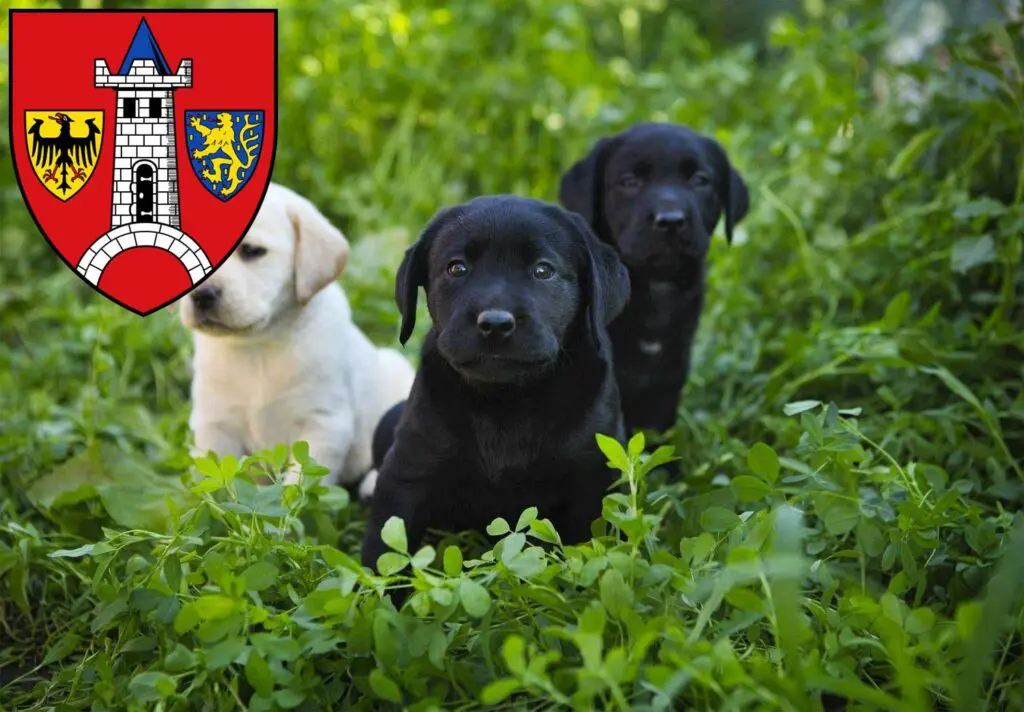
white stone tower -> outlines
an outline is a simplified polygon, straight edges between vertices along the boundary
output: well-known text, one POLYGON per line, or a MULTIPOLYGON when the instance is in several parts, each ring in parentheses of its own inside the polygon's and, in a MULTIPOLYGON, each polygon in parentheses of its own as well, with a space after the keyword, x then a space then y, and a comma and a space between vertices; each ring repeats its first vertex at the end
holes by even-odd
POLYGON ((175 89, 192 87, 192 61, 183 58, 176 73, 172 73, 144 18, 116 75, 111 75, 104 59, 95 59, 95 86, 116 89, 117 97, 112 227, 134 222, 159 222, 180 228, 178 204, 178 179, 176 165, 173 93, 175 89))
POLYGON ((181 231, 173 91, 192 87, 192 60, 182 59, 177 71, 172 73, 146 21, 142 19, 118 72, 111 75, 105 59, 95 59, 95 87, 115 89, 117 93, 111 229, 94 242, 78 262, 77 270, 93 284, 97 284, 106 266, 119 252, 136 247, 157 247, 173 253, 188 271, 193 285, 211 271, 210 262, 200 246, 181 231))

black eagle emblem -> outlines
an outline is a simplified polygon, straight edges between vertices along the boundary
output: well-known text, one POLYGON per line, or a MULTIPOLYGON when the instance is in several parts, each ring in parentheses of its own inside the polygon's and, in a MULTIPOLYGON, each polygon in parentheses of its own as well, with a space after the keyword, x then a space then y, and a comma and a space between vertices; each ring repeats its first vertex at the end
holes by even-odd
POLYGON ((43 180, 56 183, 60 179, 57 189, 63 194, 72 189, 69 181, 86 179, 86 169, 91 168, 97 159, 99 130, 93 118, 86 119, 87 134, 75 137, 71 132, 73 118, 63 113, 58 112, 48 118, 58 123, 60 127, 59 134, 55 137, 41 136, 40 131, 44 123, 43 119, 36 118, 27 133, 31 138, 31 160, 39 169, 54 164, 43 173, 43 180))

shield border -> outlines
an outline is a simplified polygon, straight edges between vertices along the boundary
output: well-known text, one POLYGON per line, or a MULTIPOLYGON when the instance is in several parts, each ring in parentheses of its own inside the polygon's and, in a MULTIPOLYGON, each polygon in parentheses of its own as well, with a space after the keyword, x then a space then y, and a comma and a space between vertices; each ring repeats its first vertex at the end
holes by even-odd
MULTIPOLYGON (((251 182, 251 176, 237 189, 235 193, 229 196, 222 196, 211 190, 203 183, 194 159, 189 155, 188 160, 193 173, 208 192, 223 203, 226 203, 235 197, 245 189, 251 182)), ((223 109, 235 113, 260 113, 265 125, 265 111, 261 109, 245 109, 231 110, 223 109)), ((188 127, 188 115, 191 113, 210 113, 212 110, 190 110, 185 112, 185 116, 186 122, 184 128, 187 133, 188 127)), ((259 148, 259 152, 252 168, 254 170, 263 156, 263 143, 262 139, 259 148)), ((275 138, 276 136, 276 123, 275 125, 275 138)), ((188 143, 186 139, 186 148, 188 143)))
MULTIPOLYGON (((50 193, 66 204, 73 198, 80 194, 86 185, 92 180, 94 174, 94 170, 86 180, 84 184, 73 194, 66 198, 62 198, 48 189, 50 193)), ((97 154, 97 162, 102 152, 105 144, 106 134, 106 128, 100 133, 100 145, 97 154)), ((104 127, 106 127, 106 111, 99 109, 62 109, 62 111, 97 111, 104 116, 104 127)), ((25 124, 27 127, 27 113, 30 111, 43 111, 40 109, 26 109, 22 111, 26 115, 25 124)), ((28 146, 28 135, 25 131, 25 146, 31 156, 31 150, 28 146)), ((42 182, 38 175, 35 177, 42 182)), ((20 179, 19 182, 19 190, 20 188, 20 179)), ((13 150, 12 155, 13 158, 13 150)))
MULTIPOLYGON (((255 210, 236 241, 219 262, 211 265, 211 270, 188 290, 147 311, 141 311, 100 290, 97 285, 92 285, 60 251, 43 229, 27 197, 18 166, 12 148, 11 161, 16 181, 26 209, 40 234, 65 266, 91 290, 128 311, 143 318, 161 311, 186 296, 201 285, 223 265, 242 241, 254 222, 258 211, 263 204, 273 176, 278 140, 279 98, 279 69, 278 8, 222 8, 186 9, 163 8, 147 10, 122 8, 112 9, 89 8, 70 10, 12 9, 8 10, 8 49, 13 48, 14 19, 15 15, 44 15, 48 13, 74 14, 81 13, 124 13, 137 15, 141 18, 162 13, 270 13, 273 19, 274 89, 273 114, 275 123, 271 146, 267 180, 255 210)), ((14 72, 15 54, 10 50, 9 57, 8 108, 13 107, 14 72)), ((14 146, 14 123, 9 121, 9 145, 14 146)))

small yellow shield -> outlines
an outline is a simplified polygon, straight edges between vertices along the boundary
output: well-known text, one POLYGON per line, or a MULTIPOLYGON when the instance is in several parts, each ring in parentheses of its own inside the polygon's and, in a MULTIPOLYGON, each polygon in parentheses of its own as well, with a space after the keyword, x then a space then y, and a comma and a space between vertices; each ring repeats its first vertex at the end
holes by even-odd
POLYGON ((67 201, 81 190, 92 175, 100 154, 103 132, 103 111, 58 111, 28 110, 26 114, 25 126, 29 157, 36 176, 47 190, 62 201, 67 201))

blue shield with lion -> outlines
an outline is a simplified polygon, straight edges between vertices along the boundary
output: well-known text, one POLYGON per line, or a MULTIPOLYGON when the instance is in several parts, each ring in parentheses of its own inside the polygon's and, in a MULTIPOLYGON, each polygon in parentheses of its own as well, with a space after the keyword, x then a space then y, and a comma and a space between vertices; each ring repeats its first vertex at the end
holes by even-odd
POLYGON ((193 169, 201 184, 212 194, 222 201, 228 201, 242 190, 253 174, 260 156, 264 133, 264 111, 185 111, 185 132, 188 155, 193 169))

